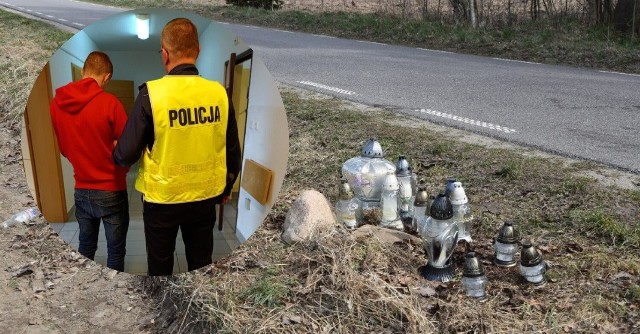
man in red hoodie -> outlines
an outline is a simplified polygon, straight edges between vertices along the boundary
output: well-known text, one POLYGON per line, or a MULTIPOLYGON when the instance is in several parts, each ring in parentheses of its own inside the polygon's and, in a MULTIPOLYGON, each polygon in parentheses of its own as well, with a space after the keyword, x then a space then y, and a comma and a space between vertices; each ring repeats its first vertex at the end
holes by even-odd
POLYGON ((126 237, 129 223, 128 200, 126 185, 126 175, 128 168, 117 166, 113 162, 111 153, 126 124, 127 116, 123 107, 117 98, 103 90, 113 74, 113 66, 108 56, 102 52, 92 52, 85 61, 82 71, 82 79, 58 88, 54 98, 50 105, 50 112, 60 151, 70 162, 74 168, 75 188, 74 196, 76 211, 75 215, 79 225, 79 244, 78 251, 93 261, 96 252, 101 219, 104 226, 108 252, 107 267, 124 272, 124 264, 126 237))

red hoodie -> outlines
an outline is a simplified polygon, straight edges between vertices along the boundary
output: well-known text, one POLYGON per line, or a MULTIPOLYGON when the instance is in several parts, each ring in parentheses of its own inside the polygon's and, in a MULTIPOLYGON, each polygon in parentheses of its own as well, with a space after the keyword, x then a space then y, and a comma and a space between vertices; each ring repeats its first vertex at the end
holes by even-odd
POLYGON ((115 165, 112 156, 114 141, 120 137, 126 122, 127 116, 122 105, 116 97, 104 91, 93 78, 86 78, 79 81, 70 83, 57 89, 55 96, 50 105, 50 112, 60 151, 71 163, 74 169, 75 188, 111 191, 126 190, 126 175, 128 168, 115 165))

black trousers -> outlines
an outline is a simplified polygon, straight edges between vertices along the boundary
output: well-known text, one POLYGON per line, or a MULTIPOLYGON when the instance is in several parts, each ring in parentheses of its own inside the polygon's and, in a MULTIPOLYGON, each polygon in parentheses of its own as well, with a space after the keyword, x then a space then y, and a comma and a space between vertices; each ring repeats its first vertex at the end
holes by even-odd
POLYGON ((213 243, 213 230, 216 220, 215 199, 209 199, 201 201, 177 204, 160 204, 143 201, 143 215, 148 268, 148 276, 171 275, 173 271, 175 247, 178 230, 180 228, 185 247, 185 252, 189 271, 206 266, 212 263, 213 243))

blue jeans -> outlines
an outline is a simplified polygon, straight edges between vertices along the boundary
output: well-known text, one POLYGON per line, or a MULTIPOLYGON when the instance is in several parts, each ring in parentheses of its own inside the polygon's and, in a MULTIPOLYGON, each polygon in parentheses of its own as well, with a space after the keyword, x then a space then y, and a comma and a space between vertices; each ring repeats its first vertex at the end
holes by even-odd
POLYGON ((76 216, 79 226, 79 246, 78 251, 84 256, 93 260, 97 249, 97 243, 99 234, 100 222, 102 220, 104 227, 107 244, 108 257, 107 258, 107 267, 120 271, 124 271, 124 260, 126 252, 126 239, 129 223, 129 212, 127 191, 107 191, 84 189, 75 189, 74 195, 76 210, 76 216))

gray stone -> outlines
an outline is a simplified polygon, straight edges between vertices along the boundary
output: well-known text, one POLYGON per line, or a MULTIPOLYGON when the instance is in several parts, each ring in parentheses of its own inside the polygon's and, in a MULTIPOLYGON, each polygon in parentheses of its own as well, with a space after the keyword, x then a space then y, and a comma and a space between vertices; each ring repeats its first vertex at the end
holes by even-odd
POLYGON ((336 218, 328 201, 325 196, 316 190, 310 189, 302 192, 302 193, 291 206, 286 216, 281 237, 283 241, 287 243, 303 242, 315 238, 324 232, 331 230, 337 225, 336 218))
POLYGON ((395 243, 409 242, 415 245, 422 245, 422 239, 410 234, 401 231, 393 230, 387 228, 383 228, 378 226, 368 225, 364 225, 353 231, 352 236, 357 239, 362 238, 375 237, 383 243, 387 245, 391 245, 395 243))

